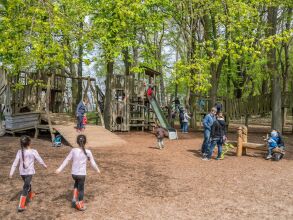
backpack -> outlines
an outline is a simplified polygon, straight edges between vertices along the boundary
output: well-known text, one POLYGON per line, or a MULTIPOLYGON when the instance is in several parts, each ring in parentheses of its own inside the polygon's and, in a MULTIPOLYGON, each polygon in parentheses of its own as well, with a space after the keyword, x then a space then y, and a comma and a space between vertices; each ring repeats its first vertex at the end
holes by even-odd
POLYGON ((82 121, 83 125, 86 125, 87 123, 87 117, 85 116, 84 115, 82 121))

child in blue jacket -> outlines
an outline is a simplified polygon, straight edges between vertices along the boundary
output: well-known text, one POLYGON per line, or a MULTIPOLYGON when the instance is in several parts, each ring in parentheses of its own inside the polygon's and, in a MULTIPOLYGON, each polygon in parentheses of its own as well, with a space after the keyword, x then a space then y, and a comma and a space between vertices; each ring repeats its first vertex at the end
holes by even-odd
POLYGON ((85 115, 87 111, 87 107, 86 106, 88 103, 88 98, 83 98, 83 99, 78 105, 76 109, 77 125, 77 131, 80 131, 84 129, 83 118, 85 115))
POLYGON ((284 147, 284 144, 281 137, 280 133, 276 130, 272 130, 270 136, 270 138, 268 140, 268 154, 266 158, 267 160, 272 158, 272 154, 273 150, 274 149, 278 147, 284 147))

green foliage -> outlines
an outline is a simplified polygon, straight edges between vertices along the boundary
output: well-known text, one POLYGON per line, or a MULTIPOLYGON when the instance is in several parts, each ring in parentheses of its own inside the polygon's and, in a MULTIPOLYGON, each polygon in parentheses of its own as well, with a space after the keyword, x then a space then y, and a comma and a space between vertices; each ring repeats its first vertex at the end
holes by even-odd
MULTIPOLYGON (((40 70, 45 73, 55 69, 69 69, 75 64, 79 63, 78 50, 83 47, 83 64, 88 65, 95 64, 98 77, 104 77, 106 72, 105 63, 109 61, 114 61, 118 71, 122 71, 123 61, 123 51, 128 50, 132 73, 142 73, 141 64, 161 71, 170 70, 170 74, 164 77, 167 90, 173 93, 175 85, 179 85, 179 92, 185 94, 189 88, 197 94, 208 94, 212 87, 218 85, 218 95, 233 96, 233 89, 242 89, 244 97, 251 95, 260 94, 263 81, 269 81, 270 76, 264 67, 267 61, 266 53, 274 47, 279 51, 278 67, 281 71, 285 59, 283 45, 289 45, 289 57, 292 57, 292 42, 293 28, 285 29, 287 12, 292 5, 292 1, 268 0, 241 0, 237 1, 231 0, 133 0, 50 0, 46 1, 30 0, 15 0, 13 1, 0 1, 0 63, 12 73, 17 74, 21 71, 36 72, 40 70), (277 34, 267 37, 267 9, 272 6, 278 7, 277 34), (132 51, 137 48, 137 55, 132 51), (176 52, 178 59, 173 58, 176 52), (222 68, 217 72, 218 67, 222 68)), ((30 83, 41 84, 37 80, 30 83)), ((289 73, 292 79, 292 66, 289 73)))

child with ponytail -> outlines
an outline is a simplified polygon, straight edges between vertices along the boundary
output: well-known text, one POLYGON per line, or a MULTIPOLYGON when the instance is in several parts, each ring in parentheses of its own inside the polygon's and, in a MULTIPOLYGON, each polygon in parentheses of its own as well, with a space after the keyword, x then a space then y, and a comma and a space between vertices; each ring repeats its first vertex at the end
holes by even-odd
POLYGON ((31 141, 30 137, 23 135, 25 136, 21 136, 20 140, 21 150, 18 150, 16 157, 11 168, 9 178, 12 178, 14 172, 18 164, 19 163, 20 163, 19 168, 19 172, 24 182, 23 190, 21 195, 19 204, 18 209, 20 212, 25 210, 25 206, 27 197, 31 200, 35 194, 32 191, 31 185, 32 177, 35 173, 34 165, 34 161, 36 160, 42 165, 46 168, 48 167, 46 165, 36 150, 30 148, 31 141))
POLYGON ((87 161, 90 161, 91 165, 96 172, 100 174, 100 171, 96 163, 90 150, 86 149, 85 150, 86 140, 86 136, 84 135, 78 135, 77 138, 77 143, 79 146, 79 148, 75 148, 71 150, 69 154, 64 161, 60 167, 56 170, 56 174, 59 174, 66 166, 71 159, 72 161, 72 170, 71 174, 74 181, 74 188, 73 193, 72 206, 76 208, 78 210, 83 211, 87 208, 85 208, 83 199, 84 195, 84 188, 86 173, 86 169, 87 161))

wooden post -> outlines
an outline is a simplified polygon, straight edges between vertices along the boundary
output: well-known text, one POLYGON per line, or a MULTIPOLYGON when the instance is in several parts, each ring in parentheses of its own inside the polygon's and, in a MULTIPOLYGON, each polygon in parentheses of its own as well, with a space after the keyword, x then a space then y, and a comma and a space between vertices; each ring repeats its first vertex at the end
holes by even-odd
POLYGON ((54 138, 52 126, 50 115, 49 105, 50 105, 51 86, 54 79, 54 75, 56 74, 52 74, 51 77, 48 78, 48 81, 46 95, 46 106, 45 108, 46 114, 48 121, 49 129, 51 137, 51 141, 53 142, 54 138))
POLYGON ((95 100, 96 102, 96 109, 100 118, 102 126, 105 127, 104 120, 101 110, 99 105, 98 100, 97 92, 96 92, 94 87, 93 87, 91 83, 89 83, 91 89, 95 100))
POLYGON ((247 143, 247 140, 248 130, 246 126, 243 126, 242 129, 242 138, 244 143, 247 143))
POLYGON ((35 133, 34 138, 37 139, 39 134, 39 132, 38 125, 41 124, 41 114, 39 114, 38 123, 39 124, 35 125, 35 133))
MULTIPOLYGON (((247 143, 247 140, 248 130, 246 126, 243 126, 242 129, 242 143, 247 143)), ((243 155, 246 155, 247 153, 247 148, 244 148, 242 152, 243 155)))
POLYGON ((238 134, 237 149, 237 157, 243 156, 242 155, 243 143, 243 139, 242 135, 243 133, 242 129, 244 128, 240 127, 238 129, 238 134))

